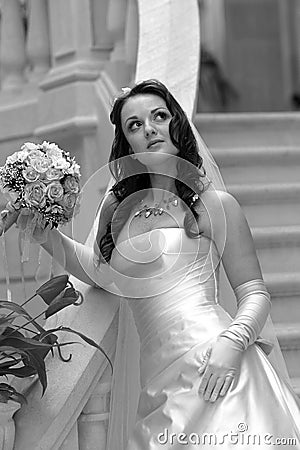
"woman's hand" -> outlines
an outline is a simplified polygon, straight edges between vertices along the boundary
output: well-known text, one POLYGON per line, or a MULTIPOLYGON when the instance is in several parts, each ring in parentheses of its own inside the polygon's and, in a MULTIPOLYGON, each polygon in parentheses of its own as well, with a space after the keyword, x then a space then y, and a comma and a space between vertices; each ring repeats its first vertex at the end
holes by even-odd
POLYGON ((11 202, 8 202, 5 208, 5 209, 0 212, 0 235, 1 237, 2 233, 7 231, 17 220, 21 210, 16 208, 11 202))
POLYGON ((203 374, 203 376, 199 388, 199 394, 204 396, 204 400, 208 400, 212 402, 216 401, 219 396, 224 396, 235 379, 236 381, 239 375, 241 361, 243 352, 235 347, 234 342, 227 338, 219 336, 215 342, 211 344, 204 355, 202 365, 198 370, 199 374, 203 374))

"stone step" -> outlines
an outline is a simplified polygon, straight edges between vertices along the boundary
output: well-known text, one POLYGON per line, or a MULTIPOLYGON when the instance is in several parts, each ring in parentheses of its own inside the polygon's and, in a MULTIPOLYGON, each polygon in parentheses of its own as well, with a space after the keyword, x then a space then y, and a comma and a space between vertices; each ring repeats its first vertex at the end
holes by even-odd
POLYGON ((299 205, 300 191, 300 183, 282 183, 276 183, 246 184, 242 185, 238 184, 231 184, 227 186, 228 191, 238 200, 244 211, 250 226, 288 225, 300 224, 300 209, 299 205))
POLYGON ((282 146, 284 147, 273 147, 215 148, 211 149, 213 155, 221 171, 225 184, 232 183, 248 183, 257 184, 255 183, 277 182, 280 180, 289 180, 289 182, 300 182, 300 146, 294 147, 282 146))
POLYGON ((195 116, 194 123, 209 148, 257 147, 266 146, 276 147, 281 146, 289 146, 293 147, 300 146, 300 116, 298 112, 285 112, 283 113, 220 113, 198 114, 195 116))
POLYGON ((280 272, 285 273, 300 269, 300 226, 293 226, 252 227, 252 233, 257 253, 262 269, 263 273, 267 273, 280 272))
POLYGON ((287 245, 300 245, 300 225, 293 225, 289 226, 281 226, 259 227, 252 227, 252 233, 255 243, 257 249, 266 248, 272 248, 283 247, 287 245))
POLYGON ((275 328, 277 337, 285 360, 288 368, 289 374, 291 378, 296 378, 300 377, 300 323, 285 323, 275 324, 275 328))
POLYGON ((271 295, 272 305, 271 315, 274 322, 284 323, 289 322, 292 320, 300 323, 300 279, 299 272, 291 272, 287 273, 279 272, 281 273, 264 274, 264 278, 268 291, 271 295))

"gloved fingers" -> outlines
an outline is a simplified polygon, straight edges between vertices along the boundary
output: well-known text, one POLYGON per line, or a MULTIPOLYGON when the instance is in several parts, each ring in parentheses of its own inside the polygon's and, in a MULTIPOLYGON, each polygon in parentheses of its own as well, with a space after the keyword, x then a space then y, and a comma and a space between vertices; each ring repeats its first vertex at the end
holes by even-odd
POLYGON ((14 212, 20 209, 20 205, 19 207, 18 203, 14 203, 10 201, 6 204, 6 207, 5 207, 8 211, 13 213, 14 212))
POLYGON ((215 402, 220 395, 220 393, 225 382, 225 378, 223 377, 219 377, 217 380, 217 381, 209 399, 210 402, 215 402))
POLYGON ((215 388, 218 380, 218 376, 214 374, 213 373, 208 382, 203 396, 205 401, 207 401, 210 399, 211 395, 215 388))
POLYGON ((199 386, 199 390, 198 391, 200 395, 202 395, 204 394, 211 377, 213 374, 207 368, 203 375, 199 386))
POLYGON ((220 396, 225 396, 234 379, 234 375, 235 376, 232 372, 226 375, 224 383, 220 391, 220 396))

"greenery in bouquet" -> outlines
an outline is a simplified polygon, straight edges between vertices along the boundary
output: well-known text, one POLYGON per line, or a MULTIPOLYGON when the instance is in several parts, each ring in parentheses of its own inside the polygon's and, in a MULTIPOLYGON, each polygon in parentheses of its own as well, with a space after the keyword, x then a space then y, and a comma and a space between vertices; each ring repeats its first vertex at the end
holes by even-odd
MULTIPOLYGON (((65 326, 61 326, 50 329, 46 329, 36 321, 42 315, 48 318, 69 305, 79 306, 83 300, 82 294, 74 288, 67 275, 62 275, 52 278, 40 287, 35 294, 21 305, 7 300, 0 300, 0 376, 7 377, 12 375, 22 379, 36 375, 42 386, 42 396, 47 388, 47 375, 45 363, 45 359, 50 351, 53 356, 55 348, 60 358, 67 363, 72 359, 71 353, 66 359, 62 353, 62 347, 77 343, 75 341, 59 343, 58 332, 64 332, 78 336, 85 342, 101 351, 108 360, 111 367, 111 362, 103 349, 94 341, 82 333, 65 326), (34 318, 26 311, 25 306, 37 296, 41 297, 47 306, 45 310, 34 318)), ((13 400, 22 404, 26 402, 26 398, 12 386, 4 382, 0 386, 0 402, 5 402, 13 400)))
POLYGON ((62 224, 67 223, 76 213, 78 209, 80 193, 80 167, 69 153, 59 148, 57 144, 44 141, 41 145, 29 142, 23 144, 20 150, 7 157, 4 167, 0 167, 0 190, 9 197, 15 209, 25 208, 30 210, 34 215, 35 219, 42 228, 46 228, 49 224, 52 228, 62 224))

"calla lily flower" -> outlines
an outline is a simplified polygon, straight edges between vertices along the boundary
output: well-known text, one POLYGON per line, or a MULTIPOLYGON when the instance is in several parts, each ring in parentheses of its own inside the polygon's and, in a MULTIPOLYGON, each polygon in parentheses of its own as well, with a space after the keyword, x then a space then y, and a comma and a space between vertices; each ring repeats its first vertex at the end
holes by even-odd
POLYGON ((65 274, 64 275, 60 275, 52 278, 42 285, 36 292, 49 306, 53 300, 65 289, 69 281, 69 276, 65 274))

